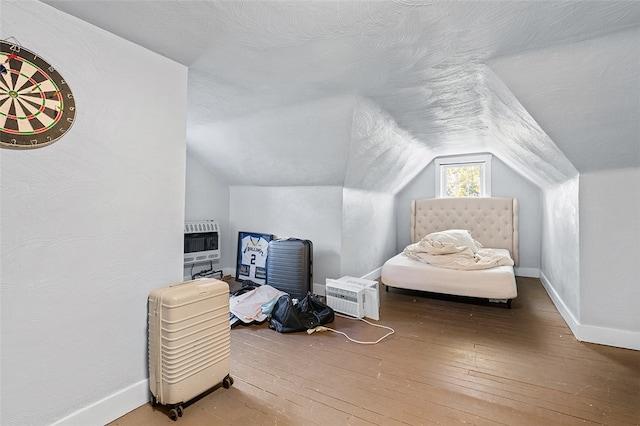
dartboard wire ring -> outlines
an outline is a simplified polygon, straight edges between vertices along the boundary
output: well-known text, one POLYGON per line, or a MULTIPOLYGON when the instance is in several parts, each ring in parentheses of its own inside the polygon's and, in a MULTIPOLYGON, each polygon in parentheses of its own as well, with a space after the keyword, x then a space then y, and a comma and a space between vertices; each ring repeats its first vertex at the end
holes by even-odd
POLYGON ((67 83, 56 69, 38 55, 19 45, 1 39, 0 60, 0 128, 2 132, 0 146, 6 148, 27 149, 50 145, 64 135, 72 126, 76 116, 75 100, 72 92, 67 83))

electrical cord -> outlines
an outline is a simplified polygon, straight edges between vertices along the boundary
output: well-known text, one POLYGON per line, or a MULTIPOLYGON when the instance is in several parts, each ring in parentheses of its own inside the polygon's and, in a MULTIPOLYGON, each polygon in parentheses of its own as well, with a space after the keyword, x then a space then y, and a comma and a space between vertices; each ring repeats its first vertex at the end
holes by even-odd
POLYGON ((194 274, 193 273, 193 267, 194 265, 192 263, 191 270, 191 279, 202 278, 219 274, 221 280, 223 277, 223 271, 221 270, 214 270, 213 267, 213 263, 214 262, 210 261, 210 269, 202 270, 194 274))
POLYGON ((332 328, 323 326, 319 326, 312 329, 308 329, 306 333, 311 334, 318 332, 329 331, 342 335, 352 342, 359 344, 368 344, 366 345, 376 344, 380 342, 387 337, 395 333, 395 330, 390 327, 372 323, 368 321, 363 318, 355 318, 341 314, 335 313, 336 316, 339 316, 344 318, 363 321, 368 324, 372 326, 385 329, 390 330, 390 332, 375 341, 359 341, 352 338, 345 333, 341 331, 336 330, 332 328))

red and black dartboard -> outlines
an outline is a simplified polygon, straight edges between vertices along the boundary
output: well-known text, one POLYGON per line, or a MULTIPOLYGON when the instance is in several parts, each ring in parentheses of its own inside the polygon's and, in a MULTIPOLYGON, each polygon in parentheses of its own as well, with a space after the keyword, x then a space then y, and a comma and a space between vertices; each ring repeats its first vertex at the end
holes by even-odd
POLYGON ((76 111, 74 98, 71 89, 58 71, 41 57, 19 45, 1 39, 0 60, 0 125, 1 133, 0 146, 4 148, 21 149, 33 149, 51 144, 67 133, 73 124, 76 111))

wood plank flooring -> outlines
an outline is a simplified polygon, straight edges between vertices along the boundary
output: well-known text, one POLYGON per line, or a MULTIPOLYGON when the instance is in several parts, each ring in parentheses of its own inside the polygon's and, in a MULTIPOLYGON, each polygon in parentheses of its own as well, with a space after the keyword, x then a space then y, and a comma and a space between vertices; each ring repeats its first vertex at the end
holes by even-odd
MULTIPOLYGON (((381 292, 380 324, 392 327, 396 333, 376 345, 359 345, 333 332, 280 334, 263 325, 237 326, 231 330, 231 373, 236 383, 229 389, 220 388, 187 406, 177 423, 170 420, 165 409, 147 404, 112 422, 112 426, 177 424, 181 425, 427 425, 433 424, 516 425, 640 425, 640 351, 577 342, 537 279, 518 277, 519 295, 511 309, 466 300, 426 297, 419 293, 393 289, 381 292)), ((362 322, 338 317, 332 327, 345 332, 357 340, 374 341, 387 332, 362 322)))

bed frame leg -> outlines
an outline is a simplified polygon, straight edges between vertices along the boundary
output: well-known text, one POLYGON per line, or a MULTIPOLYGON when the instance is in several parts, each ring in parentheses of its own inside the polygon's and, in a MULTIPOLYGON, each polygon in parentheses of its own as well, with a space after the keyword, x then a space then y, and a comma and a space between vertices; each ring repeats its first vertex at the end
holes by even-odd
POLYGON ((506 305, 507 309, 511 309, 512 307, 512 299, 508 299, 506 303, 506 305))

